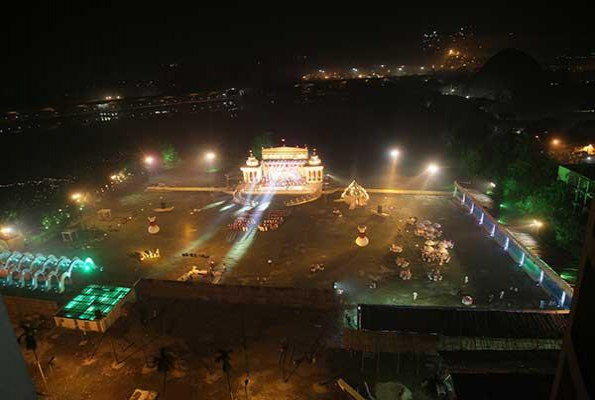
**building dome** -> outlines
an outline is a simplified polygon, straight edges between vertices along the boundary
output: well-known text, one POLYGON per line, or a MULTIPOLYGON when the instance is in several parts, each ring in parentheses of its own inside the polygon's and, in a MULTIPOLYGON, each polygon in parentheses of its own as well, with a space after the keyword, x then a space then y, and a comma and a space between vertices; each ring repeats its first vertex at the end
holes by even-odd
POLYGON ((321 161, 319 157, 316 152, 316 149, 314 149, 312 154, 308 162, 309 165, 316 166, 321 164, 321 161))
POLYGON ((260 164, 259 163, 258 159, 254 156, 252 151, 250 151, 249 156, 246 162, 246 165, 250 167, 256 167, 260 164))

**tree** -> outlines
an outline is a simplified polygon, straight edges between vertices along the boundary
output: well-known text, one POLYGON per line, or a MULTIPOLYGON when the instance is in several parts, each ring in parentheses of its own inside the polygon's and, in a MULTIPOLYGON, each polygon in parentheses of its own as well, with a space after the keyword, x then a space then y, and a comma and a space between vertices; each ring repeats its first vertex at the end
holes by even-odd
POLYGON ((180 157, 174 146, 170 144, 164 146, 162 153, 162 161, 164 168, 168 169, 176 166, 180 161, 180 157))
POLYGON ((270 147, 274 145, 273 136, 272 132, 268 131, 263 134, 256 136, 253 141, 252 148, 253 153, 258 159, 262 158, 262 147, 270 147))
POLYGON ((157 371, 163 373, 162 392, 162 397, 165 398, 166 389, 167 375, 170 370, 174 368, 175 364, 174 363, 174 355, 164 347, 161 347, 159 351, 159 355, 154 358, 154 362, 157 367, 157 371))
POLYGON ((233 400, 233 396, 231 387, 230 378, 230 372, 232 368, 231 363, 231 356, 232 350, 226 350, 218 349, 218 355, 215 360, 216 362, 220 362, 222 366, 222 370, 226 377, 230 399, 233 400))
POLYGON ((37 328, 31 326, 25 323, 21 323, 20 326, 24 332, 17 338, 17 343, 21 344, 24 339, 26 349, 33 352, 35 360, 40 372, 42 379, 47 391, 47 382, 40 363, 36 352, 37 346, 37 340, 36 336, 37 332, 37 328))

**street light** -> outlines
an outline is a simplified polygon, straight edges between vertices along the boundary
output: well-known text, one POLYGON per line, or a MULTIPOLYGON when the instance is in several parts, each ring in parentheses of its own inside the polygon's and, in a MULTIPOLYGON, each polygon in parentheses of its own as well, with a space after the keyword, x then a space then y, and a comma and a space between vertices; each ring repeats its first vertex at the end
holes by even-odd
POLYGON ((427 168, 427 172, 433 175, 434 174, 438 172, 439 168, 436 164, 432 163, 430 164, 429 164, 427 168))
POLYGON ((213 152, 207 152, 205 155, 205 159, 208 161, 212 161, 216 158, 216 154, 213 152))
POLYGON ((553 139, 551 142, 552 145, 554 146, 558 146, 560 143, 560 139, 553 139))
POLYGON ((541 228, 543 226, 543 222, 539 221, 534 219, 533 222, 533 226, 535 226, 537 228, 541 228))
POLYGON ((14 228, 13 228, 9 226, 5 226, 1 228, 0 229, 0 233, 1 233, 6 236, 8 236, 14 233, 14 228))
POLYGON ((71 195, 72 200, 76 201, 74 202, 79 202, 82 198, 83 197, 81 193, 77 192, 71 195))
POLYGON ((145 164, 149 166, 153 165, 155 162, 155 158, 152 156, 145 156, 144 161, 145 164))
POLYGON ((390 156, 394 159, 398 158, 400 154, 400 151, 398 149, 394 149, 390 151, 390 156))

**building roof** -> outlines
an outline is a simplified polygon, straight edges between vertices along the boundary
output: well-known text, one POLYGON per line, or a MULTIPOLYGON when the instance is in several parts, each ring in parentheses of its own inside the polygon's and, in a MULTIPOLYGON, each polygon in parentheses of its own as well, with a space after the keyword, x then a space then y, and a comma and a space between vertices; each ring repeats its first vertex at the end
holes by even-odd
POLYGON ((583 176, 591 180, 595 180, 595 164, 566 164, 560 166, 583 176))
POLYGON ((396 331, 405 333, 434 334, 446 336, 469 337, 518 338, 559 339, 563 337, 565 326, 566 314, 556 312, 538 311, 516 311, 473 308, 423 307, 379 305, 359 305, 359 329, 396 331))
POLYGON ((440 355, 448 371, 453 374, 462 373, 484 374, 497 373, 530 374, 555 374, 560 354, 559 350, 524 350, 520 351, 467 351, 447 352, 441 351, 440 355))
POLYGON ((548 399, 551 387, 555 377, 551 375, 536 374, 532 375, 526 374, 452 374, 455 391, 459 400, 498 400, 503 399, 510 400, 541 399, 548 399))
POLYGON ((89 285, 63 307, 56 315, 58 317, 92 321, 96 319, 96 310, 100 310, 103 315, 107 315, 131 290, 131 288, 99 285, 89 285))
POLYGON ((262 148, 262 160, 290 160, 294 159, 307 160, 309 152, 308 148, 281 146, 283 147, 262 148))

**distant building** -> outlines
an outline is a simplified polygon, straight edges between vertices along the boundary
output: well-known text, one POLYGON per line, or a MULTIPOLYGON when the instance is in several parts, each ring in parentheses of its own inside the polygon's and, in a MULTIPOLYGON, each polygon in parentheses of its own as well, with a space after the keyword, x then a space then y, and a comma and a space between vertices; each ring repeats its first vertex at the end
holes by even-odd
POLYGON ((572 164, 570 165, 560 165, 558 169, 558 180, 559 180, 569 185, 574 195, 573 200, 573 209, 578 212, 588 212, 591 208, 592 200, 595 193, 595 164, 572 164))
POLYGON ((284 189, 298 191, 308 191, 308 188, 317 188, 322 186, 324 175, 324 167, 315 149, 310 156, 308 148, 281 146, 282 147, 262 148, 262 161, 260 161, 251 153, 245 164, 241 169, 245 184, 257 186, 265 190, 270 190, 283 191, 284 189))
POLYGON ((595 397, 595 346, 593 322, 595 298, 595 202, 591 211, 576 287, 574 291, 573 301, 564 344, 554 385, 551 396, 551 400, 582 399, 591 399, 595 397))

